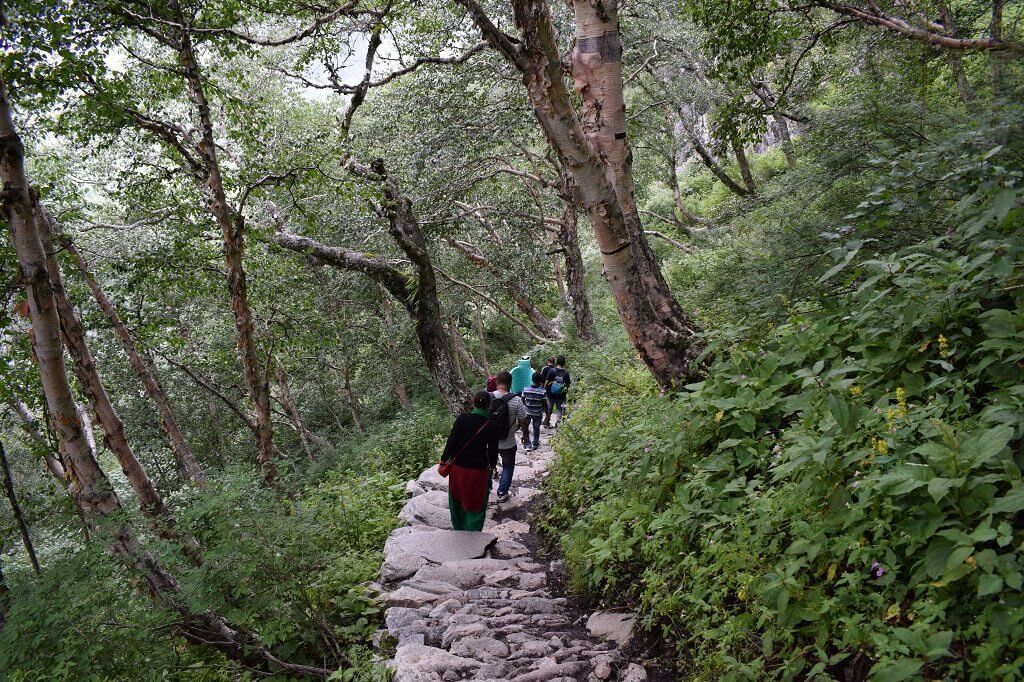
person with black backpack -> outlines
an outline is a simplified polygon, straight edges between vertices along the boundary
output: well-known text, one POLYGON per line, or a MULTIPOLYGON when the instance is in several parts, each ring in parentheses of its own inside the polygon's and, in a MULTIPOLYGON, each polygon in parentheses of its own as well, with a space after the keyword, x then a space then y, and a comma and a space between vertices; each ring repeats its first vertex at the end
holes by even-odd
MULTIPOLYGON (((542 382, 541 386, 545 388, 545 396, 546 394, 546 388, 550 377, 556 369, 556 356, 551 356, 547 358, 545 367, 540 370, 542 382)), ((543 426, 550 428, 551 424, 550 420, 551 416, 551 406, 550 401, 546 399, 543 414, 543 426)))
POLYGON ((559 355, 556 359, 555 369, 549 373, 546 386, 548 398, 552 414, 557 413, 558 417, 555 427, 559 424, 564 417, 566 399, 571 383, 571 376, 565 367, 566 359, 564 355, 559 355))
POLYGON ((457 417, 448 438, 439 467, 440 475, 449 477, 449 508, 453 530, 483 531, 491 482, 490 472, 496 468, 498 457, 498 439, 506 433, 488 418, 492 400, 491 394, 482 390, 472 398, 473 410, 457 417))
POLYGON ((528 427, 529 422, 526 408, 520 396, 510 393, 512 377, 510 372, 504 371, 498 374, 496 379, 497 389, 491 393, 492 399, 488 415, 490 420, 496 424, 501 436, 497 446, 501 464, 501 474, 497 494, 497 502, 504 502, 508 500, 515 464, 517 448, 516 433, 521 429, 523 445, 529 442, 528 427))

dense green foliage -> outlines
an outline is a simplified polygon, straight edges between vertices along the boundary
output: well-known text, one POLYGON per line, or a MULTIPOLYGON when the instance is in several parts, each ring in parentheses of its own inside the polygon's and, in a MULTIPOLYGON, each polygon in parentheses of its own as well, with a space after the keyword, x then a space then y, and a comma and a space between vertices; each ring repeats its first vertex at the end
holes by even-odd
MULTIPOLYGON (((88 262, 163 389, 209 487, 202 491, 184 474, 121 344, 67 253, 56 255, 100 375, 135 453, 178 524, 202 545, 201 566, 156 535, 92 414, 97 456, 126 512, 92 530, 41 460, 61 450, 43 395, 15 249, 0 242, 0 433, 42 571, 33 573, 9 504, 0 504, 0 676, 16 680, 242 680, 263 676, 181 634, 180 615, 145 593, 146 580, 110 554, 111 521, 123 521, 180 586, 180 603, 254 633, 280 662, 321 667, 335 679, 384 680, 373 638, 383 619, 373 583, 408 480, 434 461, 451 420, 423 354, 412 306, 420 299, 417 269, 395 234, 393 192, 415 218, 438 282, 436 321, 470 390, 523 355, 566 353, 574 382, 542 524, 571 567, 573 587, 605 605, 635 609, 684 679, 1015 679, 1024 667, 1024 488, 1020 447, 1024 422, 1024 120, 1021 116, 1021 0, 833 3, 752 0, 619 3, 628 141, 639 216, 669 286, 708 344, 700 383, 659 392, 626 336, 581 199, 563 180, 566 167, 540 129, 521 72, 481 39, 462 3, 451 0, 320 2, 281 0, 11 0, 3 4, 0 65, 34 188, 88 262), (224 250, 223 216, 214 216, 208 160, 198 158, 206 113, 232 229, 245 235, 242 259, 256 364, 268 389, 278 480, 262 479, 253 436, 254 392, 246 379, 224 250), (335 268, 274 240, 283 230, 388 266, 410 288, 407 300, 392 295, 364 269, 335 268), (576 226, 598 340, 577 338, 563 235, 576 226), (888 13, 935 37, 1009 41, 1012 49, 948 49, 849 14, 849 7, 888 13), (184 28, 194 45, 195 79, 185 77, 184 28), (22 427, 20 403, 37 419, 38 439, 22 427), (375 32, 382 40, 369 70, 366 50, 375 32)), ((548 2, 562 54, 573 53, 573 3, 548 2)), ((508 0, 480 0, 502 32, 519 33, 508 0)), ((75 401, 89 407, 84 388, 71 379, 75 401)))
POLYGON ((714 332, 707 379, 670 399, 657 393, 648 378, 628 365, 594 370, 569 426, 559 434, 560 465, 551 480, 554 503, 546 524, 559 533, 578 585, 613 603, 637 603, 648 627, 677 643, 681 667, 700 679, 813 676, 867 668, 865 659, 876 662, 873 679, 938 678, 1015 679, 1024 661, 1024 557, 1021 433, 1024 426, 1024 297, 1020 294, 1024 224, 1020 119, 1015 119, 988 129, 957 134, 933 148, 896 156, 878 186, 848 216, 832 257, 836 265, 819 276, 841 289, 793 304, 784 322, 768 331, 734 326, 714 332), (929 215, 930 238, 876 257, 858 258, 882 234, 916 228, 916 215, 929 215))
MULTIPOLYGON (((338 679, 367 679, 384 674, 375 669, 368 645, 379 619, 379 608, 368 584, 377 578, 384 540, 395 525, 405 480, 393 474, 369 472, 354 476, 328 474, 287 503, 275 498, 250 472, 237 472, 219 481, 216 489, 193 501, 180 521, 195 533, 205 550, 201 568, 179 566, 179 575, 189 602, 197 609, 212 609, 229 615, 235 623, 258 630, 265 641, 291 660, 317 664, 317 654, 326 642, 345 663, 338 679)), ((114 587, 125 579, 123 570, 111 563, 99 534, 85 550, 59 551, 47 558, 48 568, 38 583, 16 582, 10 619, 0 635, 0 665, 6 679, 153 679, 167 675, 176 679, 231 679, 231 670, 220 657, 193 647, 182 647, 179 637, 167 623, 173 616, 153 607, 144 594, 114 587)), ((154 547, 167 562, 175 557, 170 547, 154 547)))

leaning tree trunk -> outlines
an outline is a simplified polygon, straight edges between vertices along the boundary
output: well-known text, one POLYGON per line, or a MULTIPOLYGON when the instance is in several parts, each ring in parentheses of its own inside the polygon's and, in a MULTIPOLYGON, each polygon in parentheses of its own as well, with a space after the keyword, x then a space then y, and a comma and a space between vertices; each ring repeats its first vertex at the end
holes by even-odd
POLYGON ((361 176, 374 176, 382 182, 384 199, 380 210, 388 221, 390 234, 415 269, 415 277, 402 272, 385 260, 349 249, 329 247, 308 238, 289 233, 278 223, 279 228, 273 238, 274 243, 293 251, 310 255, 325 263, 343 270, 361 272, 380 284, 403 305, 413 323, 424 362, 442 399, 453 415, 461 414, 469 389, 457 369, 456 352, 444 323, 439 301, 436 272, 410 201, 388 175, 382 161, 378 160, 371 169, 352 161, 349 169, 361 176))
POLYGON ((495 283, 499 284, 504 288, 515 305, 526 317, 540 336, 546 340, 559 340, 562 335, 552 322, 542 313, 533 301, 522 282, 515 280, 509 280, 506 273, 498 266, 491 262, 477 245, 452 238, 447 240, 451 246, 465 255, 473 264, 486 271, 494 278, 495 283))
POLYGON ((391 370, 395 393, 402 410, 410 408, 408 393, 399 363, 400 357, 400 351, 392 330, 391 302, 386 288, 380 285, 382 316, 384 331, 386 354, 391 370))
POLYGON ((29 305, 33 348, 47 405, 70 478, 69 491, 78 509, 94 523, 97 517, 108 517, 112 523, 111 548, 115 556, 141 578, 153 599, 178 615, 177 629, 189 641, 212 646, 232 659, 256 670, 267 672, 276 664, 297 673, 328 677, 330 671, 304 666, 280 663, 252 634, 236 628, 215 612, 195 612, 181 599, 177 582, 139 542, 133 530, 120 520, 123 509, 114 488, 96 459, 74 400, 64 361, 59 318, 52 284, 49 279, 45 253, 36 225, 34 203, 31 199, 23 162, 24 148, 14 126, 4 81, 0 77, 0 175, 5 187, 3 207, 29 305))
POLYGON ((16 494, 8 460, 2 441, 0 441, 0 466, 2 470, 5 493, 21 534, 23 545, 28 555, 34 571, 38 576, 40 572, 40 567, 27 523, 24 518, 16 494))
POLYGON ((563 169, 561 173, 562 214, 557 236, 559 244, 565 259, 568 294, 578 335, 582 340, 592 343, 597 341, 597 333, 586 289, 585 268, 578 238, 578 216, 573 197, 573 181, 570 175, 563 169))
POLYGON ((750 194, 756 193, 757 189, 745 151, 743 143, 733 138, 730 142, 732 147, 742 179, 746 188, 750 194))
POLYGON ((522 40, 516 45, 492 23, 475 0, 457 0, 467 8, 489 42, 520 69, 537 118, 547 138, 578 185, 578 198, 592 225, 602 255, 604 271, 623 325, 639 354, 658 382, 666 386, 698 375, 696 360, 701 351, 697 328, 671 294, 643 234, 633 192, 630 149, 627 142, 622 91, 621 55, 616 2, 605 0, 600 13, 590 1, 578 0, 573 3, 576 19, 576 43, 573 55, 573 80, 583 102, 581 125, 566 89, 559 50, 546 0, 513 0, 513 10, 522 40))
POLYGON ((38 236, 46 255, 45 260, 52 289, 52 294, 66 346, 74 361, 75 373, 105 434, 105 442, 116 457, 128 481, 138 497, 143 514, 151 521, 154 531, 163 538, 179 542, 190 559, 197 564, 201 562, 201 551, 196 540, 180 530, 161 496, 128 442, 123 423, 112 403, 99 376, 95 363, 87 344, 85 330, 77 317, 65 290, 53 243, 54 221, 41 202, 36 202, 35 217, 38 236))
POLYGON ((291 393, 287 373, 281 363, 275 359, 275 377, 279 391, 279 400, 288 415, 294 429, 300 440, 300 444, 310 460, 315 462, 316 456, 310 444, 313 443, 322 448, 327 445, 325 441, 307 428, 301 416, 298 406, 291 393))
MULTIPOLYGON (((278 477, 270 401, 269 377, 262 369, 256 346, 252 312, 248 302, 248 291, 244 266, 245 226, 244 216, 229 207, 218 160, 212 120, 199 66, 189 32, 185 30, 181 31, 179 55, 186 80, 189 94, 199 118, 200 134, 199 148, 207 174, 205 185, 212 199, 209 208, 221 231, 227 271, 228 284, 237 335, 237 346, 257 426, 257 460, 267 481, 276 485, 278 477)), ((184 21, 177 3, 173 3, 182 25, 184 21)))
POLYGON ((160 418, 162 427, 170 442, 171 447, 187 476, 200 488, 205 487, 206 479, 205 474, 195 458, 178 424, 165 391, 158 381, 151 368, 138 350, 134 340, 123 323, 114 305, 100 285, 84 258, 70 239, 61 239, 62 245, 71 257, 83 276, 90 290, 121 343, 128 357, 132 369, 143 385, 147 394, 155 406, 160 418))
POLYGON ((40 428, 40 422, 24 403, 17 396, 10 396, 7 403, 17 415, 23 429, 28 435, 43 458, 47 469, 62 487, 67 483, 65 479, 66 473, 64 467, 45 438, 40 428))

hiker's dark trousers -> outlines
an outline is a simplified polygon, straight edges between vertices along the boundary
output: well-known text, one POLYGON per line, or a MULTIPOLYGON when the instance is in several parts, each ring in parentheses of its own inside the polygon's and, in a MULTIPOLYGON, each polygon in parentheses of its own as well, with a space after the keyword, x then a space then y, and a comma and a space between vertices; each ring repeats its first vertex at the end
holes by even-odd
POLYGON ((513 447, 509 449, 499 449, 499 453, 502 466, 499 484, 497 492, 500 495, 508 493, 512 481, 516 457, 517 447, 513 447))

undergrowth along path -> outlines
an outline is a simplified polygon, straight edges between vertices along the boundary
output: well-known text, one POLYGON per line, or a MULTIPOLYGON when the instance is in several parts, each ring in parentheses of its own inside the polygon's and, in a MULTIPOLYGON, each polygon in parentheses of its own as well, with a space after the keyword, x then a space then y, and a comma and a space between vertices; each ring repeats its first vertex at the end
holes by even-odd
MULTIPOLYGON (((540 543, 531 526, 532 509, 542 493, 541 484, 554 454, 547 443, 533 452, 519 451, 510 501, 497 504, 492 493, 484 533, 451 530, 448 508, 447 479, 438 476, 435 465, 423 471, 418 479, 407 484, 409 499, 399 515, 406 525, 395 530, 387 540, 382 575, 387 633, 381 647, 393 647, 392 665, 396 682, 447 682, 466 679, 519 682, 564 682, 612 680, 642 682, 648 678, 643 666, 628 661, 614 641, 592 637, 583 625, 583 615, 559 591, 561 564, 536 553, 540 543)), ((622 624, 608 635, 625 639, 630 625, 629 618, 600 613, 601 618, 622 624)))

